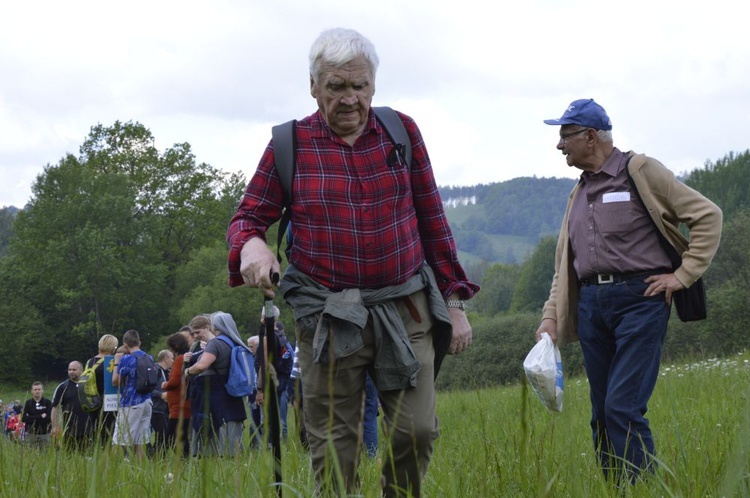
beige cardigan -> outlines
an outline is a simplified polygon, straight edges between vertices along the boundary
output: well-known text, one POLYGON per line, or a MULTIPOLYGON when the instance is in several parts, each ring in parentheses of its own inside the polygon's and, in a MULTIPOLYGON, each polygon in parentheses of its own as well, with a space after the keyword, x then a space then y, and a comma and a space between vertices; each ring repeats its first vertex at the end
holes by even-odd
MULTIPOLYGON (((674 174, 657 160, 631 151, 628 169, 645 206, 659 230, 682 256, 682 264, 673 274, 686 287, 690 287, 707 269, 719 246, 722 222, 722 213, 719 207, 698 192, 677 180, 674 174), (690 241, 686 240, 677 228, 683 222, 690 230, 690 241)), ((556 320, 557 326, 557 344, 561 346, 578 340, 577 325, 578 283, 573 264, 573 259, 568 232, 568 218, 572 202, 579 189, 580 183, 575 186, 570 195, 562 222, 555 255, 555 271, 548 299, 543 308, 543 318, 556 320)))

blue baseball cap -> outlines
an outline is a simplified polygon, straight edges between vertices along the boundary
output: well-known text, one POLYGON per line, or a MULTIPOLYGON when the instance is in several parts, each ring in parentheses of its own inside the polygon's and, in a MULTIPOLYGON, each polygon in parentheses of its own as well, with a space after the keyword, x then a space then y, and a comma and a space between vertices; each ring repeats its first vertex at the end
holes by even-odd
POLYGON ((610 119, 603 107, 598 104, 592 99, 580 99, 571 103, 563 114, 560 119, 550 119, 544 120, 544 124, 555 125, 560 125, 575 124, 589 128, 600 130, 612 130, 612 124, 610 119))

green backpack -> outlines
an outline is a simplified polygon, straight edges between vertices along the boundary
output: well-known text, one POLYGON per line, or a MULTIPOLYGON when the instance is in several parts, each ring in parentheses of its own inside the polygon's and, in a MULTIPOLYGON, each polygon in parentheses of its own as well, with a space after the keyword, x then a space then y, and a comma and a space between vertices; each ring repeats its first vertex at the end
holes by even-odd
POLYGON ((87 412, 93 412, 99 410, 102 405, 102 397, 99 392, 96 380, 96 369, 103 363, 105 358, 103 356, 95 363, 87 367, 83 372, 77 382, 77 390, 79 401, 83 410, 87 412))

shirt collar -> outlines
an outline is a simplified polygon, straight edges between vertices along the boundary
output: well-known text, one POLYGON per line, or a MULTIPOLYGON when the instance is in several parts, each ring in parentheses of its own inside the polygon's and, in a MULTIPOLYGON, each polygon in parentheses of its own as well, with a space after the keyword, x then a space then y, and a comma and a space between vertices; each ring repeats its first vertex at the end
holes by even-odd
POLYGON ((617 147, 613 147, 613 151, 600 170, 597 173, 583 172, 580 177, 585 180, 590 178, 594 174, 603 173, 611 177, 616 177, 625 167, 627 163, 627 155, 622 153, 617 147))

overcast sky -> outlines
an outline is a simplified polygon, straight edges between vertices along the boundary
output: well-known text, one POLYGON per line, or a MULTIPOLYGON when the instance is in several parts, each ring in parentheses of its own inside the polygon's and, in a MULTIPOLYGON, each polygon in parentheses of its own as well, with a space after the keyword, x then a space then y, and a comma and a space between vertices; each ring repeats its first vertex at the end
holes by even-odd
POLYGON ((269 138, 272 124, 313 114, 317 107, 309 92, 307 55, 311 43, 322 30, 338 26, 356 29, 372 40, 381 59, 373 105, 390 105, 415 118, 425 138, 439 185, 461 185, 498 182, 521 176, 576 177, 555 147, 558 128, 542 124, 543 119, 559 117, 573 99, 593 98, 606 108, 612 120, 616 146, 650 154, 679 174, 750 147, 750 48, 744 2, 735 0, 691 1, 632 0, 625 2, 531 0, 505 3, 486 0, 381 0, 375 1, 301 0, 200 1, 134 0, 127 2, 37 0, 33 2, 6 2, 0 12, 0 206, 23 206, 31 198, 31 186, 47 165, 57 165, 66 152, 75 154, 93 125, 111 126, 116 120, 140 122, 152 131, 160 151, 182 141, 190 143, 198 160, 226 171, 242 171, 249 179, 269 138))

